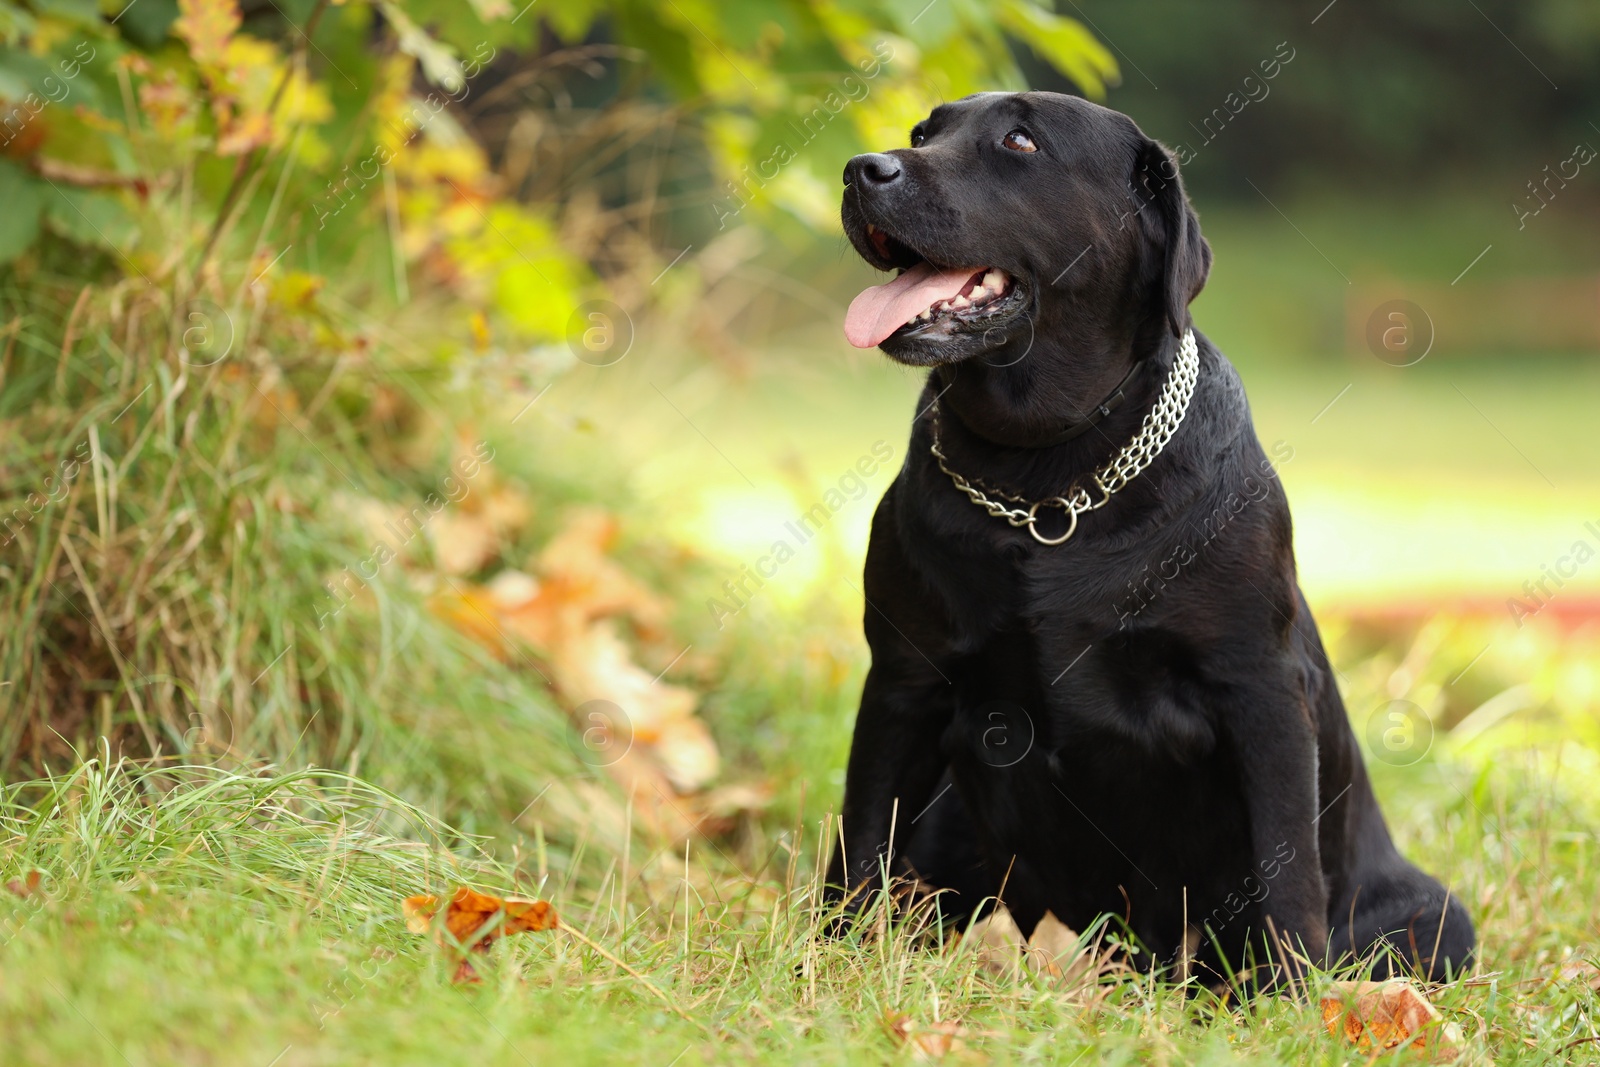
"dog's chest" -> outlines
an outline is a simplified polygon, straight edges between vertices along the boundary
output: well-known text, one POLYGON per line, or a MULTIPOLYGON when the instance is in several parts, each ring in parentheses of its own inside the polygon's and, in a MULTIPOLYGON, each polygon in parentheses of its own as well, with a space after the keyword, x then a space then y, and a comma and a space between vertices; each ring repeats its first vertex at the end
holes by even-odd
POLYGON ((1083 746, 1098 750, 1116 749, 1169 765, 1193 765, 1206 759, 1216 747, 1215 711, 1200 678, 1195 653, 1180 634, 1148 626, 1121 631, 1056 616, 1046 624, 1019 615, 978 639, 957 670, 958 710, 948 742, 989 767, 1014 755, 1019 737, 1043 756, 1083 746))

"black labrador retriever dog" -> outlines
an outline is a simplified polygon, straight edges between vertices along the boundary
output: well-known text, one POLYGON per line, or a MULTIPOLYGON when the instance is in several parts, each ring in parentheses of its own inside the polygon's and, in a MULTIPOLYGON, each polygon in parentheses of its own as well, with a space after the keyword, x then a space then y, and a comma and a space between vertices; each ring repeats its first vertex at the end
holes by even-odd
POLYGON ((875 512, 865 569, 865 631, 872 653, 849 757, 839 840, 828 876, 834 897, 858 902, 886 878, 932 889, 946 917, 960 920, 1000 896, 1026 934, 1048 910, 1079 931, 1108 913, 1126 926, 1143 966, 1272 988, 1312 967, 1370 959, 1375 974, 1459 975, 1472 961, 1475 934, 1462 903, 1397 852, 1374 796, 1321 639, 1298 585, 1286 496, 1253 429, 1244 390, 1231 363, 1193 327, 1189 311, 1213 260, 1170 154, 1123 115, 1071 96, 1029 92, 980 94, 938 107, 911 131, 910 148, 853 157, 844 171, 843 224, 853 247, 874 267, 900 275, 857 296, 846 318, 848 340, 929 372, 904 465, 875 512))

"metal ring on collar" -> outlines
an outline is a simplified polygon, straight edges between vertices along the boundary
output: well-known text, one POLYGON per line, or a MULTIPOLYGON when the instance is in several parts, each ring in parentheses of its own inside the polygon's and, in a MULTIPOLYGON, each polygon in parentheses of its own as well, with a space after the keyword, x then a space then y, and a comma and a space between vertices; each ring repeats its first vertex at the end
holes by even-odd
POLYGON ((1059 545, 1071 538, 1075 532, 1078 521, 1078 511, 1067 501, 1059 496, 1046 501, 1037 502, 1031 505, 1027 513, 1027 524, 1029 532, 1037 542, 1047 546, 1059 545), (1057 538, 1047 538, 1040 534, 1036 525, 1038 508, 1048 505, 1060 505, 1064 510, 1069 520, 1067 530, 1057 538))

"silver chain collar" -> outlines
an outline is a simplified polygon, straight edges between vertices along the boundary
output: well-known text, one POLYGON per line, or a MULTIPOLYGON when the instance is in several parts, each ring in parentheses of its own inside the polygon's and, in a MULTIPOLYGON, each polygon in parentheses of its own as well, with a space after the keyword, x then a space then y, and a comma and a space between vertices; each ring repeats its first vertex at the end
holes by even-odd
POLYGON ((1132 440, 1092 475, 1093 484, 1101 493, 1099 501, 1093 501, 1088 490, 1074 483, 1069 495, 1034 501, 984 485, 980 479, 968 479, 950 468, 940 445, 937 400, 932 406, 932 453, 941 471, 975 504, 984 508, 991 516, 1003 518, 1013 527, 1025 527, 1038 543, 1052 546, 1064 543, 1074 535, 1080 514, 1098 509, 1150 465, 1163 450, 1183 422, 1197 382, 1199 364, 1197 345, 1192 330, 1186 332, 1172 369, 1160 395, 1132 440), (1068 522, 1066 531, 1055 539, 1042 536, 1036 525, 1040 508, 1063 508, 1068 522), (985 489, 995 497, 1022 506, 1014 509, 986 494, 985 489))

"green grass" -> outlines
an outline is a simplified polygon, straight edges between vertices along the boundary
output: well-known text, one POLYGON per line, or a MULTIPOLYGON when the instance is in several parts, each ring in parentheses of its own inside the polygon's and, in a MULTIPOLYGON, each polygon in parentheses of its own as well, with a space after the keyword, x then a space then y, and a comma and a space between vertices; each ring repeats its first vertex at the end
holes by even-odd
MULTIPOLYGON (((832 942, 817 936, 818 809, 786 827, 771 820, 738 841, 693 840, 687 850, 633 846, 623 857, 589 850, 562 869, 531 842, 497 860, 397 798, 344 775, 90 765, 65 778, 12 789, 4 813, 5 879, 45 872, 37 896, 0 895, 0 1024, 7 1035, 7 1063, 411 1063, 893 1063, 906 1057, 884 1033, 885 1014, 963 1021, 973 1050, 997 1063, 1062 1063, 1091 1048, 1093 1062, 1346 1064, 1353 1055, 1322 1033, 1315 1008, 1285 998, 1231 1013, 1138 978, 1114 976, 1061 989, 1035 977, 991 975, 968 948, 941 948, 909 931, 870 923, 862 937, 832 942), (564 932, 516 936, 490 951, 477 988, 451 984, 452 962, 426 938, 405 933, 398 903, 409 892, 445 890, 460 882, 545 896, 612 960, 564 932)), ((1449 877, 1479 920, 1485 949, 1478 979, 1439 991, 1437 1003, 1499 1064, 1544 1063, 1563 1045, 1595 1034, 1596 993, 1583 983, 1554 980, 1572 953, 1593 953, 1594 842, 1572 828, 1593 824, 1594 777, 1453 754, 1378 776, 1399 836, 1412 856, 1449 877)))

